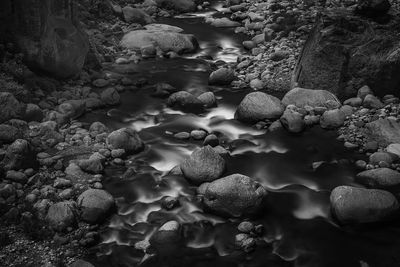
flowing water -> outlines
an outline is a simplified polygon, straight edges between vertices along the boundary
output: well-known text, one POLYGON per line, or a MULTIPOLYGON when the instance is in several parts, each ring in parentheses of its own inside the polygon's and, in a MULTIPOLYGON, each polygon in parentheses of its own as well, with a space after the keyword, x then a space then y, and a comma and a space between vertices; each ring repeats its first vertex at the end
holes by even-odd
POLYGON ((213 8, 203 13, 190 14, 171 19, 164 19, 160 22, 182 27, 187 33, 195 34, 201 45, 200 53, 177 59, 150 59, 135 65, 108 66, 109 73, 134 78, 144 77, 152 83, 166 82, 182 90, 197 92, 213 90, 219 100, 219 106, 201 114, 185 113, 167 108, 164 100, 151 97, 151 87, 146 86, 137 90, 123 93, 121 105, 116 109, 95 112, 86 116, 87 121, 101 120, 111 128, 130 127, 137 130, 147 145, 145 151, 131 158, 130 164, 124 168, 108 168, 104 184, 106 188, 117 200, 118 212, 111 219, 107 229, 103 232, 101 244, 95 249, 96 255, 93 260, 99 266, 297 266, 399 266, 399 260, 392 255, 399 255, 400 249, 399 229, 391 225, 356 228, 339 228, 331 217, 329 209, 329 194, 334 187, 345 184, 354 184, 354 161, 363 157, 345 149, 342 143, 336 140, 336 132, 323 130, 317 127, 308 130, 300 135, 292 135, 283 130, 271 133, 242 124, 233 119, 235 109, 249 89, 237 91, 229 88, 208 87, 207 81, 210 71, 210 63, 198 57, 207 57, 234 63, 238 55, 246 53, 240 48, 245 36, 235 35, 232 29, 218 29, 204 23, 204 16, 222 16, 218 11, 222 4, 215 2, 213 8), (240 173, 256 179, 266 187, 269 193, 264 202, 260 214, 251 220, 264 226, 263 240, 252 253, 247 254, 237 249, 233 243, 239 219, 227 219, 204 212, 195 195, 197 189, 180 176, 167 175, 169 171, 201 145, 201 141, 176 140, 172 134, 182 131, 189 132, 194 129, 203 129, 220 137, 222 145, 231 152, 227 157, 227 174, 240 173), (177 220, 182 226, 183 242, 171 245, 167 249, 154 255, 135 248, 135 243, 142 240, 148 240, 161 225, 170 220, 177 220), (167 196, 179 198, 180 206, 168 211, 162 207, 162 200, 167 196), (131 175, 123 175, 128 167, 131 175))

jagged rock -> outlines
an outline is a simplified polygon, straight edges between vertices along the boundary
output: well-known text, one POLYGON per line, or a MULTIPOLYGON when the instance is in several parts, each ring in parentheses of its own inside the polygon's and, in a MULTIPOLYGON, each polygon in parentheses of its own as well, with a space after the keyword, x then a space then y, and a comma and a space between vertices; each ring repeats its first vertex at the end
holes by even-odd
POLYGON ((57 231, 61 232, 66 230, 66 228, 73 226, 76 222, 76 216, 75 218, 76 210, 75 202, 65 201, 63 202, 56 203, 50 206, 47 213, 46 220, 49 224, 51 228, 57 231))
POLYGON ((342 223, 370 223, 382 221, 387 219, 397 211, 399 207, 399 203, 393 194, 387 191, 376 189, 367 189, 348 186, 338 186, 331 192, 330 199, 332 210, 337 219, 342 223))
POLYGON ((372 188, 386 188, 396 186, 400 184, 400 173, 394 170, 387 168, 376 168, 378 169, 367 170, 357 174, 357 181, 360 183, 372 188))
POLYGON ((278 98, 261 92, 254 92, 245 96, 239 105, 235 113, 235 118, 243 122, 248 122, 252 123, 267 119, 276 119, 280 117, 284 111, 283 106, 278 98))
POLYGON ((285 106, 292 105, 302 108, 306 106, 315 107, 328 107, 329 100, 335 102, 340 107, 340 102, 335 95, 325 90, 316 90, 300 88, 294 88, 285 94, 282 100, 282 104, 285 106))
POLYGON ((124 149, 126 152, 135 153, 142 151, 144 147, 144 145, 138 134, 133 129, 129 128, 123 128, 118 130, 117 130, 110 133, 107 138, 107 144, 111 146, 112 148, 117 149, 124 149))
POLYGON ((260 205, 267 192, 262 185, 246 176, 238 174, 234 174, 229 176, 216 180, 206 185, 204 191, 204 203, 209 209, 218 213, 225 214, 236 217, 256 211, 260 205))
POLYGON ((81 212, 81 218, 85 221, 89 223, 97 223, 105 220, 112 210, 115 204, 114 199, 109 193, 103 190, 95 189, 89 189, 82 193, 78 198, 77 202, 81 212))
POLYGON ((217 153, 214 150, 211 146, 207 146, 196 150, 192 153, 190 157, 185 160, 180 166, 181 169, 185 177, 196 184, 200 184, 206 182, 212 181, 218 179, 222 175, 225 170, 226 166, 225 160, 217 153))

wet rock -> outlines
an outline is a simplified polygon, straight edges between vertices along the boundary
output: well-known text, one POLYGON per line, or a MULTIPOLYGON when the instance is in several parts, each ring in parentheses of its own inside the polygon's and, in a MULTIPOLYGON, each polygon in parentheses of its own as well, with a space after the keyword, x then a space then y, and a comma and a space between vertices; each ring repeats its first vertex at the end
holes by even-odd
POLYGON ((235 78, 235 74, 233 70, 226 68, 221 68, 217 70, 212 72, 210 75, 209 80, 209 84, 212 85, 230 85, 231 83, 235 78))
POLYGON ((333 109, 335 110, 329 110, 325 112, 324 113, 321 117, 320 120, 321 127, 327 129, 333 129, 341 127, 344 123, 345 119, 345 115, 342 111, 338 109, 333 109))
POLYGON ((204 107, 209 108, 218 106, 217 105, 217 101, 215 96, 213 92, 206 92, 198 96, 198 99, 203 103, 204 107))
POLYGON ((98 223, 104 221, 113 209, 115 204, 114 199, 109 193, 103 190, 97 189, 89 189, 82 193, 78 198, 77 202, 81 212, 81 218, 85 221, 89 223, 98 223))
POLYGON ((235 242, 236 246, 237 246, 246 252, 250 252, 254 250, 256 246, 256 240, 252 237, 246 234, 239 234, 235 236, 235 242))
POLYGON ((181 235, 180 224, 176 221, 168 221, 160 227, 156 233, 150 238, 150 243, 153 248, 158 252, 162 254, 166 254, 171 252, 178 248, 181 241, 181 235))
POLYGON ((78 165, 83 171, 94 174, 98 174, 102 173, 104 169, 103 162, 105 161, 105 157, 100 154, 97 152, 92 155, 91 155, 89 159, 85 159, 78 161, 78 165))
POLYGON ((338 106, 340 106, 340 102, 337 97, 328 91, 324 90, 315 90, 300 88, 294 88, 287 93, 282 100, 282 104, 286 106, 290 105, 294 105, 298 107, 303 107, 307 106, 316 107, 327 107, 327 102, 330 101, 336 102, 338 106))
POLYGON ((206 207, 215 212, 236 217, 256 211, 259 207, 264 197, 266 196, 267 192, 262 185, 246 176, 238 174, 234 174, 229 176, 216 180, 208 184, 206 187, 204 195, 204 203, 206 207))
POLYGON ((238 231, 242 232, 243 233, 250 233, 254 230, 254 226, 253 223, 246 221, 242 222, 238 225, 238 231))
POLYGON ((193 139, 198 140, 202 140, 207 136, 207 132, 203 130, 192 130, 190 134, 193 139))
POLYGON ((79 117, 85 112, 86 108, 85 101, 81 100, 68 100, 59 105, 57 108, 58 113, 54 113, 56 122, 60 124, 61 125, 68 122, 69 120, 78 118, 79 117))
POLYGON ((70 180, 74 183, 84 183, 82 184, 88 183, 89 180, 93 178, 93 176, 81 170, 81 168, 76 164, 71 162, 66 168, 64 172, 65 172, 66 176, 66 179, 70 180))
POLYGON ((21 103, 15 98, 13 94, 6 92, 0 92, 0 123, 2 123, 9 120, 14 118, 18 118, 22 116, 25 110, 25 105, 21 103))
POLYGON ((217 136, 213 134, 208 135, 204 140, 203 145, 203 146, 207 146, 208 145, 212 147, 215 147, 219 145, 220 144, 219 140, 217 136))
POLYGON ((267 119, 276 119, 280 117, 283 113, 284 109, 279 99, 273 96, 260 92, 254 92, 245 96, 239 105, 235 113, 235 118, 243 122, 248 122, 252 123, 267 119))
POLYGON ((127 152, 132 153, 136 153, 142 151, 144 148, 144 144, 137 133, 133 129, 129 128, 124 128, 117 130, 110 133, 107 138, 107 144, 111 146, 112 148, 117 149, 123 149, 127 152))
POLYGON ((199 110, 203 109, 203 104, 200 100, 190 93, 185 91, 180 91, 171 95, 170 95, 167 101, 167 105, 171 107, 189 111, 192 110, 199 110))
POLYGON ((69 227, 73 226, 76 222, 76 216, 75 218, 76 210, 75 203, 69 201, 66 201, 62 202, 56 203, 50 206, 47 213, 46 220, 49 224, 51 228, 59 232, 64 231, 69 227))
POLYGON ((174 137, 181 140, 186 140, 190 138, 190 133, 186 132, 181 132, 174 134, 174 137))
POLYGON ((89 131, 92 137, 94 137, 99 134, 108 132, 108 129, 103 123, 99 122, 94 122, 90 125, 89 130, 89 131))
POLYGON ((152 92, 152 96, 159 97, 168 97, 169 95, 178 91, 176 88, 169 84, 165 83, 157 83, 155 86, 155 90, 153 94, 152 92))
POLYGON ((137 8, 133 8, 129 6, 125 6, 127 7, 122 8, 123 15, 126 22, 131 23, 138 23, 143 25, 148 24, 153 22, 153 20, 150 15, 149 15, 144 11, 141 9, 137 8))
POLYGON ((112 88, 108 88, 103 91, 102 92, 100 96, 103 103, 104 103, 108 105, 116 105, 120 103, 121 101, 120 96, 117 90, 116 89, 111 87, 112 88))
POLYGON ((183 29, 178 27, 166 24, 162 24, 152 23, 154 24, 149 24, 144 26, 145 29, 151 31, 168 31, 180 33, 184 31, 183 29))
POLYGON ((376 97, 370 94, 369 94, 364 98, 363 105, 365 108, 374 109, 379 109, 383 107, 384 106, 382 102, 376 97))
POLYGON ((128 33, 124 35, 121 42, 121 46, 125 48, 138 50, 145 46, 154 45, 160 48, 164 53, 171 51, 178 53, 185 53, 194 52, 198 47, 197 41, 193 35, 179 33, 172 31, 164 31, 142 30, 136 30, 128 33))
POLYGON ((211 19, 210 22, 212 26, 217 27, 223 28, 236 27, 241 26, 241 24, 239 22, 233 21, 229 19, 224 17, 225 18, 219 18, 211 19))
POLYGON ((376 168, 378 169, 367 170, 357 174, 357 180, 358 182, 371 188, 382 188, 380 189, 388 188, 399 185, 400 183, 400 173, 394 170, 387 168, 376 168))
POLYGON ((226 166, 225 160, 217 153, 214 150, 211 146, 206 146, 201 148, 194 151, 189 158, 188 158, 180 165, 183 175, 188 179, 194 183, 199 184, 206 182, 212 181, 218 179, 222 175, 225 170, 226 166))
POLYGON ((395 120, 389 119, 382 119, 376 120, 365 125, 366 130, 365 133, 369 141, 376 141, 381 146, 386 146, 392 143, 400 143, 400 123, 395 120))
POLYGON ((386 191, 378 189, 367 189, 348 186, 339 186, 334 189, 331 194, 330 199, 332 210, 337 219, 342 223, 370 223, 382 221, 388 219, 392 214, 398 210, 399 204, 394 195, 386 191))
POLYGON ((265 86, 264 82, 262 80, 258 79, 254 79, 250 81, 249 85, 252 89, 257 90, 262 90, 265 86))
POLYGON ((358 97, 353 97, 355 98, 350 98, 346 100, 345 100, 343 104, 345 105, 349 105, 353 107, 357 107, 361 106, 363 101, 362 99, 358 97))
POLYGON ((303 131, 305 127, 305 123, 303 119, 303 115, 297 112, 296 111, 286 110, 280 119, 281 122, 284 128, 293 133, 298 133, 303 131))

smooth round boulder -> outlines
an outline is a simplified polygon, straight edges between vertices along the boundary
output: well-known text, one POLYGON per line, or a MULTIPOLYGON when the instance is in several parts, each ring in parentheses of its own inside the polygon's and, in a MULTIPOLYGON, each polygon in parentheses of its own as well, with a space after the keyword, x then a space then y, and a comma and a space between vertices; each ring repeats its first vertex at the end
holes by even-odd
POLYGON ((393 154, 386 152, 376 152, 372 154, 371 154, 369 158, 369 163, 375 165, 379 165, 380 162, 384 162, 390 164, 391 164, 396 160, 399 158, 394 154, 393 154))
POLYGON ((267 193, 264 187, 259 183, 246 176, 239 174, 233 174, 220 179, 219 179, 207 184, 204 190, 204 204, 210 210, 223 215, 228 215, 233 217, 237 217, 254 212, 258 209, 267 193))
POLYGON ((247 95, 246 95, 239 105, 235 113, 235 118, 240 121, 250 123, 254 123, 262 120, 269 119, 278 119, 284 113, 284 108, 279 99, 275 97, 262 92, 253 92, 247 95))
POLYGON ((346 116, 345 115, 340 109, 335 109, 333 110, 329 110, 324 112, 320 119, 320 124, 322 128, 327 129, 334 129, 343 126, 345 119, 346 116))
POLYGON ((221 177, 225 170, 226 166, 225 160, 210 146, 208 145, 194 151, 180 166, 183 174, 187 179, 196 184, 213 181, 221 177))
POLYGON ((209 108, 218 106, 217 105, 217 101, 215 96, 213 92, 206 92, 198 96, 198 99, 203 103, 204 107, 209 108))
POLYGON ((387 168, 376 168, 378 169, 373 169, 364 171, 358 174, 357 175, 356 180, 360 183, 369 187, 374 188, 389 188, 391 187, 400 185, 400 173, 394 170, 387 168))
POLYGON ((233 70, 231 69, 225 68, 221 68, 214 71, 212 72, 209 77, 209 84, 212 85, 230 85, 231 83, 235 78, 235 74, 233 70))
POLYGON ((284 128, 290 132, 294 133, 298 133, 303 131, 305 127, 305 122, 304 122, 302 114, 298 112, 287 110, 286 110, 280 119, 281 122, 284 128))
POLYGON ((123 128, 118 130, 111 132, 108 136, 106 140, 108 145, 109 145, 114 149, 123 149, 127 152, 132 153, 136 153, 142 151, 144 147, 144 144, 137 133, 137 132, 130 128, 123 128))
POLYGON ((337 220, 343 224, 352 223, 373 223, 383 221, 389 219, 399 208, 399 204, 395 196, 390 192, 378 189, 368 189, 349 186, 339 186, 332 191, 330 197, 331 208, 337 220))
POLYGON ((300 107, 310 106, 313 107, 328 107, 326 102, 331 101, 335 102, 339 106, 341 105, 340 102, 335 95, 328 91, 324 90, 316 90, 300 88, 299 87, 293 89, 286 93, 286 94, 282 100, 283 106, 294 105, 300 107))
POLYGON ((52 205, 51 205, 47 213, 46 220, 52 229, 53 229, 60 232, 66 230, 66 228, 73 226, 76 222, 76 218, 75 215, 76 211, 75 202, 65 201, 63 202, 56 203, 52 205))
POLYGON ((107 192, 103 190, 97 189, 88 189, 81 194, 78 198, 77 202, 81 212, 81 218, 85 221, 92 224, 102 222, 110 213, 114 207, 115 203, 113 196, 107 192))
POLYGON ((393 143, 391 144, 386 147, 386 151, 389 153, 396 155, 399 157, 400 157, 400 144, 398 143, 393 143))

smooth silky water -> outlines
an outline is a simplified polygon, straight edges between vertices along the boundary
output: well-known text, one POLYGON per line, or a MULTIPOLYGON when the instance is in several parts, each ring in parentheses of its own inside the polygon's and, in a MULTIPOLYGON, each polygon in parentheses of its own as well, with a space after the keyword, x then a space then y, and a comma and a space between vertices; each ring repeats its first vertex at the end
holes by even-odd
POLYGON ((117 200, 118 211, 110 220, 108 227, 103 231, 100 244, 93 250, 92 260, 99 266, 249 266, 330 266, 335 267, 400 266, 400 261, 392 255, 400 255, 400 229, 394 225, 373 226, 354 228, 340 228, 330 214, 329 205, 329 192, 336 186, 354 184, 353 178, 356 173, 353 162, 363 156, 343 148, 343 143, 336 140, 337 133, 314 127, 299 135, 292 135, 283 130, 271 133, 234 121, 235 108, 250 89, 238 90, 210 87, 207 82, 210 71, 210 63, 198 57, 207 57, 228 62, 236 61, 237 56, 246 53, 242 49, 243 36, 234 34, 233 29, 219 29, 203 23, 206 16, 220 16, 221 2, 213 2, 213 8, 202 13, 182 15, 176 18, 163 19, 159 22, 175 25, 196 36, 201 48, 198 53, 175 59, 149 59, 136 64, 107 66, 109 73, 134 79, 144 77, 152 84, 166 82, 181 90, 193 92, 214 91, 218 99, 218 107, 201 114, 185 113, 167 108, 164 99, 151 97, 151 86, 146 86, 134 91, 122 93, 122 104, 115 109, 99 111, 86 115, 86 122, 102 121, 111 128, 130 127, 136 130, 146 143, 146 150, 130 158, 128 166, 107 168, 104 184, 106 188, 117 200), (169 171, 201 145, 200 141, 177 140, 172 134, 183 131, 189 132, 194 129, 203 129, 218 135, 224 147, 228 148, 230 155, 225 157, 227 164, 227 174, 239 173, 252 177, 264 185, 269 192, 258 215, 249 219, 264 226, 263 242, 257 245, 256 251, 247 254, 235 248, 234 241, 237 226, 243 219, 227 219, 204 212, 196 197, 196 188, 180 176, 167 175, 169 171), (169 248, 154 255, 135 249, 134 245, 139 241, 149 239, 160 226, 170 220, 177 220, 182 226, 183 243, 171 244, 169 248), (168 196, 179 198, 180 206, 169 211, 162 208, 161 201, 168 196), (130 175, 124 174, 128 167, 130 175))

